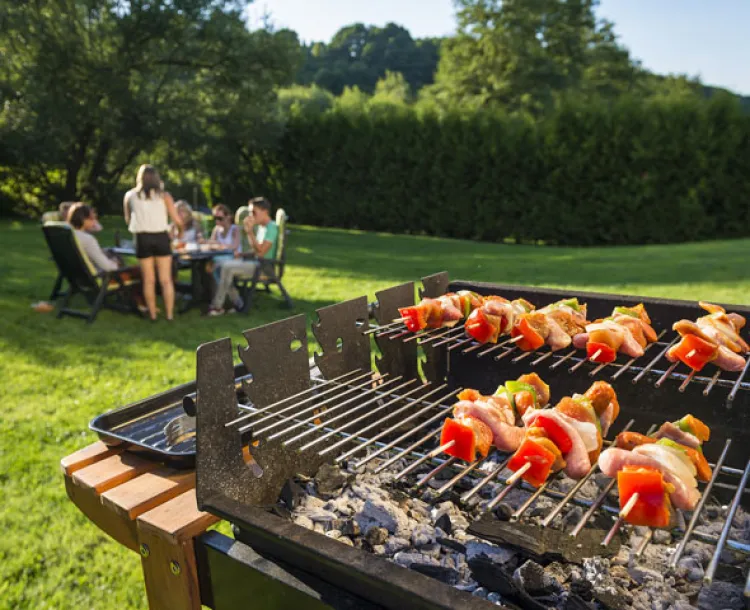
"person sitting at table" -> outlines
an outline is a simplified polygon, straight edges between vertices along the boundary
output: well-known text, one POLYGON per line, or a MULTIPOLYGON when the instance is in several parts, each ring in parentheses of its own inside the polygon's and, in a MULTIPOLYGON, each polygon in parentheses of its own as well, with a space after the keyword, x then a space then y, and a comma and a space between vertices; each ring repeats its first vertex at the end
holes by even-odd
POLYGON ((207 243, 219 249, 230 250, 232 253, 220 254, 213 257, 213 274, 214 280, 218 283, 220 276, 220 267, 225 261, 232 260, 235 254, 241 253, 242 244, 240 228, 234 224, 233 216, 229 208, 223 204, 218 204, 213 207, 212 212, 215 223, 215 226, 207 243))
POLYGON ((192 208, 188 202, 184 200, 180 200, 175 203, 176 210, 182 221, 182 229, 171 223, 169 230, 171 239, 178 242, 178 249, 181 245, 192 244, 197 244, 204 239, 201 226, 194 218, 192 208))
MULTIPOLYGON (((99 273, 121 269, 127 269, 122 275, 123 281, 141 279, 139 267, 129 267, 123 266, 120 260, 115 255, 105 252, 92 232, 95 227, 96 219, 95 213, 90 206, 80 203, 76 203, 69 209, 68 222, 73 228, 78 242, 86 255, 99 273)), ((147 311, 145 301, 141 292, 136 292, 135 298, 139 308, 142 312, 147 311)))
POLYGON ((79 202, 64 201, 66 202, 61 202, 58 208, 60 222, 69 222, 69 216, 71 208, 79 202))
POLYGON ((258 197, 248 201, 252 212, 244 219, 243 227, 249 242, 251 254, 256 260, 245 260, 241 258, 243 254, 236 254, 234 260, 224 262, 221 266, 217 290, 208 313, 211 317, 226 314, 224 308, 225 301, 228 296, 234 307, 227 313, 234 313, 245 306, 234 284, 235 278, 253 276, 262 259, 274 260, 276 254, 278 239, 278 227, 271 217, 271 203, 263 197, 258 197))

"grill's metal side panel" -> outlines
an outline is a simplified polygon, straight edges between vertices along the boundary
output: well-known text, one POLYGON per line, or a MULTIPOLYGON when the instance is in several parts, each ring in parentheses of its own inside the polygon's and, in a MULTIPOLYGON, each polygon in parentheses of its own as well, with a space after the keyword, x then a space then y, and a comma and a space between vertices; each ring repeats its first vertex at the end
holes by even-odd
MULTIPOLYGON (((406 342, 392 339, 389 335, 379 337, 375 335, 375 342, 382 356, 376 358, 376 364, 378 371, 382 374, 388 373, 394 376, 403 376, 408 379, 414 378, 418 375, 417 364, 417 346, 414 341, 406 342)), ((375 314, 376 321, 383 326, 389 324, 395 319, 399 317, 398 308, 410 305, 414 302, 415 288, 413 282, 408 282, 376 293, 377 303, 375 314)))
POLYGON ((366 296, 357 298, 316 310, 320 322, 312 324, 312 331, 323 351, 314 355, 316 364, 325 378, 330 379, 356 369, 369 370, 371 366, 369 337, 363 334, 367 328, 368 318, 368 306, 366 296))
MULTIPOLYGON (((422 371, 426 379, 433 383, 439 383, 446 379, 448 371, 448 361, 447 348, 443 346, 436 346, 431 343, 427 343, 421 347, 424 353, 424 358, 422 361, 422 371)), ((442 272, 422 278, 422 282, 423 288, 419 290, 419 298, 435 298, 449 291, 449 277, 447 272, 442 272)))
POLYGON ((238 353, 248 372, 253 376, 251 382, 244 384, 244 390, 255 407, 262 407, 306 389, 310 386, 310 379, 305 314, 295 316, 250 330, 244 331, 243 335, 248 343, 247 347, 238 347, 238 353), (293 342, 300 344, 293 347, 293 342))
MULTIPOLYGON (((201 508, 215 496, 223 496, 248 505, 267 505, 275 502, 285 481, 294 472, 312 475, 324 460, 314 452, 291 451, 283 446, 283 440, 263 441, 257 446, 248 446, 250 462, 246 463, 243 454, 242 437, 236 429, 224 425, 238 416, 232 365, 232 346, 228 338, 199 346, 197 356, 196 485, 198 503, 201 508)), ((248 339, 248 362, 253 362, 264 355, 251 335, 248 339)), ((284 377, 279 377, 275 383, 284 384, 284 377)))

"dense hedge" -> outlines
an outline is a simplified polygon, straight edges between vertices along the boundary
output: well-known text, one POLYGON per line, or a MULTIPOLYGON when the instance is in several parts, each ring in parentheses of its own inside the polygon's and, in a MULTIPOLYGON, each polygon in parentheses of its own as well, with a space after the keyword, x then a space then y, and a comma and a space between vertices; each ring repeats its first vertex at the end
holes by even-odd
POLYGON ((565 103, 555 113, 539 121, 480 113, 438 117, 403 106, 363 111, 335 111, 291 118, 279 147, 258 154, 245 186, 285 205, 295 222, 348 228, 417 233, 485 240, 511 239, 573 245, 655 243, 750 235, 750 118, 730 99, 657 98, 646 101, 625 98, 613 104, 565 103))

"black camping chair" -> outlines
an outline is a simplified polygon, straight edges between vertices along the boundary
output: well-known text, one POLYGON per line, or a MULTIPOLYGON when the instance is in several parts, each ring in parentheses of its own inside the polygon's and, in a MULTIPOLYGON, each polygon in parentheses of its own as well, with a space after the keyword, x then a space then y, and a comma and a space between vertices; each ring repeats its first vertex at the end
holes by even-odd
POLYGON ((67 315, 86 319, 88 323, 92 323, 103 306, 108 308, 127 313, 139 313, 133 290, 141 283, 139 279, 126 278, 127 270, 119 270, 99 273, 79 246, 72 227, 66 223, 58 222, 48 222, 43 225, 42 229, 49 248, 60 274, 68 282, 69 287, 58 310, 57 318, 67 315), (71 298, 77 294, 83 294, 90 306, 88 311, 69 309, 71 298))
MULTIPOLYGON (((276 223, 278 227, 278 238, 276 259, 257 258, 260 263, 252 276, 235 278, 235 284, 243 300, 245 313, 249 312, 256 292, 259 285, 263 286, 266 292, 270 292, 270 286, 276 285, 281 293, 288 308, 294 307, 292 299, 282 283, 286 262, 286 251, 289 232, 286 228, 287 217, 285 211, 279 207, 276 214, 276 223)), ((241 226, 243 206, 237 212, 235 218, 241 226)))
MULTIPOLYGON (((49 298, 50 301, 55 301, 59 297, 65 294, 66 291, 63 288, 64 276, 59 271, 49 298)), ((43 214, 41 219, 42 225, 49 223, 53 223, 60 222, 60 215, 58 211, 48 211, 43 214)))

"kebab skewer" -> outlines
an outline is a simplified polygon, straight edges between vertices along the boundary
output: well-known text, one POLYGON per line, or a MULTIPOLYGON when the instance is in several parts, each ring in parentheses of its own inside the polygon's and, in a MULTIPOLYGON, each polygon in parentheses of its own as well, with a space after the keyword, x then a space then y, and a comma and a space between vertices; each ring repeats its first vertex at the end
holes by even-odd
POLYGON ((513 478, 522 478, 534 487, 540 487, 552 474, 562 470, 572 478, 579 479, 585 476, 599 457, 603 444, 603 439, 612 423, 619 414, 619 404, 613 388, 607 382, 597 381, 584 394, 564 398, 552 409, 527 411, 522 418, 526 427, 524 439, 508 463, 508 468, 516 473, 513 478))
POLYGON ((617 476, 621 516, 628 523, 653 527, 667 527, 671 524, 672 507, 685 510, 694 510, 700 498, 697 481, 708 481, 711 477, 711 469, 702 452, 701 444, 710 438, 710 429, 693 415, 687 415, 677 422, 666 422, 652 437, 632 432, 621 433, 615 440, 614 446, 604 451, 599 457, 598 464, 604 474, 613 478, 617 476))
POLYGON ((455 293, 448 293, 436 298, 423 298, 417 305, 399 308, 399 312, 408 330, 414 332, 426 329, 451 328, 468 317, 473 310, 482 305, 483 299, 480 295, 466 290, 462 290, 455 293))
POLYGON ((547 344, 553 352, 570 346, 574 336, 583 332, 586 325, 586 304, 580 304, 576 298, 558 301, 538 310, 519 315, 516 319, 510 334, 512 338, 518 338, 515 343, 522 351, 533 351, 547 344))
POLYGON ((586 348, 588 359, 594 362, 603 363, 614 362, 619 351, 634 359, 642 356, 647 345, 657 340, 657 335, 652 326, 648 315, 643 304, 639 304, 634 307, 615 307, 609 317, 595 321, 585 326, 585 331, 573 337, 573 343, 576 348, 586 348))
POLYGON ((518 299, 511 301, 499 296, 490 296, 485 298, 481 306, 474 309, 468 317, 465 326, 466 333, 480 343, 497 343, 500 336, 509 334, 519 316, 531 312, 535 309, 534 305, 523 299, 518 299))
POLYGON ((453 444, 445 450, 447 454, 469 462, 475 461, 477 456, 485 457, 492 446, 507 452, 516 450, 523 439, 522 415, 530 410, 542 409, 549 403, 549 386, 535 373, 520 376, 517 381, 509 381, 499 387, 492 396, 486 396, 473 389, 465 390, 458 394, 459 401, 454 405, 452 413, 453 417, 445 419, 441 433, 440 445, 453 444))
POLYGON ((699 318, 695 321, 681 320, 673 324, 673 328, 681 337, 680 342, 668 350, 666 357, 672 362, 680 361, 696 371, 700 371, 707 363, 711 362, 721 369, 728 371, 741 371, 745 367, 747 354, 750 350, 750 346, 741 338, 739 332, 746 324, 745 317, 735 313, 728 313, 720 306, 699 301, 699 306, 710 314, 699 318))

